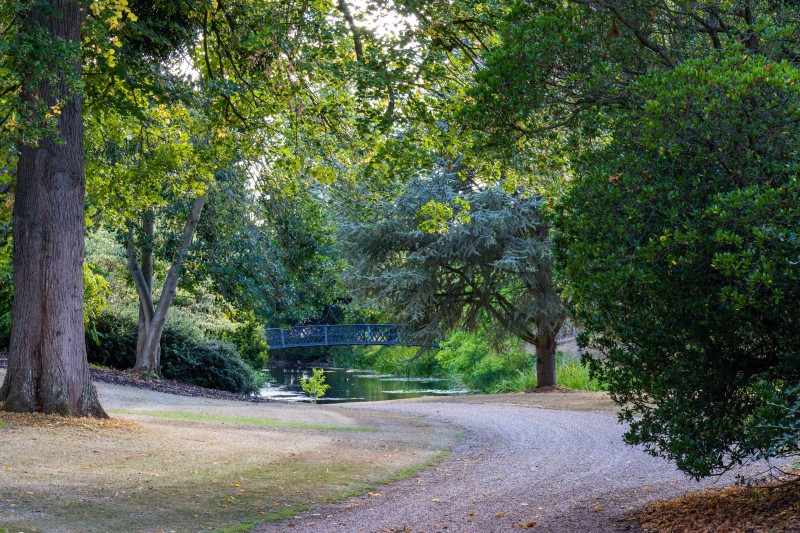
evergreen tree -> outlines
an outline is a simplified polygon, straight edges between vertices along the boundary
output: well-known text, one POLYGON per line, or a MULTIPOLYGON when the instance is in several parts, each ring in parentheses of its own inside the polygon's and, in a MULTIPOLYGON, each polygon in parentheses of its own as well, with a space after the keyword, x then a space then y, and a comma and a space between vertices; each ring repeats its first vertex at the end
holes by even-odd
POLYGON ((476 328, 483 317, 488 317, 505 331, 536 347, 538 387, 555 385, 555 362, 556 336, 563 322, 564 312, 559 290, 554 284, 548 223, 541 218, 542 198, 523 190, 509 193, 498 184, 488 185, 458 163, 441 162, 428 176, 412 179, 395 199, 381 202, 367 221, 343 225, 343 240, 351 256, 355 258, 353 287, 358 294, 390 305, 398 311, 400 317, 416 329, 416 340, 431 342, 440 340, 456 326, 476 328))

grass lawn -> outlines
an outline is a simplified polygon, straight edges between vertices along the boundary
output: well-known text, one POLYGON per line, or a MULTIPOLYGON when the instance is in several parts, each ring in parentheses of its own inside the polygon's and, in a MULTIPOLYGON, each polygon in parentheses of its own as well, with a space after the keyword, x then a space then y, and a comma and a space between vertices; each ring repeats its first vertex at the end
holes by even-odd
POLYGON ((408 417, 326 406, 247 403, 184 397, 100 384, 101 400, 113 418, 109 421, 0 413, 0 527, 12 531, 156 531, 244 530, 259 522, 287 517, 313 504, 337 500, 370 490, 377 484, 413 474, 418 469, 441 460, 459 435, 452 427, 408 417))

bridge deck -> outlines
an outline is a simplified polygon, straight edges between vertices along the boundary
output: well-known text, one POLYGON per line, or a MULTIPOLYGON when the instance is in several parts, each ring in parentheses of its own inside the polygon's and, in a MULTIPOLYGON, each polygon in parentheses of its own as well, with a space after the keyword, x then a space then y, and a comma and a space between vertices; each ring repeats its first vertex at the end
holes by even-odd
POLYGON ((410 339, 413 332, 410 327, 387 324, 349 324, 345 325, 322 325, 300 326, 286 329, 278 328, 265 329, 268 345, 274 349, 300 347, 326 346, 363 345, 412 346, 427 346, 427 344, 415 342, 410 339))

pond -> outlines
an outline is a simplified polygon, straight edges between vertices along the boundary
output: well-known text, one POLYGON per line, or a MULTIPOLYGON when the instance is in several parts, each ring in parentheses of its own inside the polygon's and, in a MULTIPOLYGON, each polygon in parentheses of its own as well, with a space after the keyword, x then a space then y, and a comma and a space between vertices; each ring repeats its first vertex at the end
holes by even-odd
MULTIPOLYGON (((398 399, 426 396, 467 394, 472 391, 456 388, 448 380, 441 378, 404 376, 388 374, 380 374, 373 371, 337 368, 324 368, 326 381, 331 387, 319 401, 323 403, 333 403, 398 399)), ((300 379, 311 377, 311 369, 301 368, 268 368, 273 381, 261 390, 261 396, 284 401, 310 401, 309 397, 301 390, 300 379)))

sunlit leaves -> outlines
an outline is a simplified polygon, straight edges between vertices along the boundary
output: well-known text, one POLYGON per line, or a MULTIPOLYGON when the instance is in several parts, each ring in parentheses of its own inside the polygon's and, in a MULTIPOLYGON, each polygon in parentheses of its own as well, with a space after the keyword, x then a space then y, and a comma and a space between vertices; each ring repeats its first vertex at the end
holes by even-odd
POLYGON ((131 117, 95 108, 87 137, 87 147, 91 156, 87 162, 87 184, 91 201, 88 215, 90 219, 97 213, 102 215, 108 224, 122 230, 126 220, 137 217, 144 209, 166 203, 168 197, 193 198, 202 194, 212 181, 216 164, 214 147, 206 141, 202 123, 190 110, 180 104, 170 106, 153 102, 148 108, 141 110, 145 120, 137 121, 131 117))

